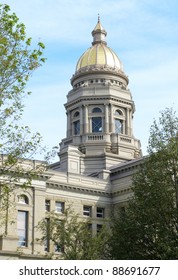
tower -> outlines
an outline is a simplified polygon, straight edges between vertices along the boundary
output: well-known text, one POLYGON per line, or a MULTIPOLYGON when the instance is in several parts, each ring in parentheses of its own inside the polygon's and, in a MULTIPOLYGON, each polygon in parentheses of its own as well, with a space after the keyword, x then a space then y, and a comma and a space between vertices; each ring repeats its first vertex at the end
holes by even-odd
POLYGON ((133 159, 141 156, 140 141, 135 138, 133 134, 133 127, 132 123, 135 107, 130 90, 128 88, 129 81, 123 69, 122 63, 114 51, 107 46, 106 37, 107 33, 103 27, 98 16, 98 21, 92 33, 93 39, 92 46, 85 51, 79 59, 77 63, 75 72, 71 79, 72 90, 67 94, 67 102, 65 106, 67 118, 67 133, 66 138, 61 141, 59 154, 60 160, 60 171, 72 172, 91 175, 98 172, 102 172, 119 163, 133 159))

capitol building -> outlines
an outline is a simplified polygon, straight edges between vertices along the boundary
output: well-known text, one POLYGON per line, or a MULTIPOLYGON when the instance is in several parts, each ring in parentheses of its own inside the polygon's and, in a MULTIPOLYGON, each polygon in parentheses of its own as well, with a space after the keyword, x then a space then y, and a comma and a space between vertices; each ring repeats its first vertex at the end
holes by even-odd
MULTIPOLYGON (((72 88, 68 93, 66 103, 64 104, 66 112, 66 137, 59 143, 59 161, 48 166, 37 178, 33 180, 31 186, 25 189, 18 187, 14 190, 15 209, 11 210, 14 223, 9 223, 6 236, 0 231, 0 259, 37 259, 44 256, 48 252, 55 252, 52 243, 48 248, 39 242, 40 234, 36 227, 41 220, 45 218, 46 212, 54 211, 60 215, 70 206, 78 215, 84 219, 90 218, 92 222, 92 230, 95 235, 107 218, 117 209, 123 209, 132 193, 131 188, 133 173, 143 159, 140 141, 134 135, 133 126, 135 106, 131 92, 128 87, 129 81, 121 61, 117 54, 107 45, 107 34, 98 17, 98 21, 92 32, 92 44, 80 57, 76 63, 75 71, 70 80, 72 88)), ((40 161, 31 161, 27 160, 23 164, 27 171, 31 167, 36 168, 40 165, 40 161)))

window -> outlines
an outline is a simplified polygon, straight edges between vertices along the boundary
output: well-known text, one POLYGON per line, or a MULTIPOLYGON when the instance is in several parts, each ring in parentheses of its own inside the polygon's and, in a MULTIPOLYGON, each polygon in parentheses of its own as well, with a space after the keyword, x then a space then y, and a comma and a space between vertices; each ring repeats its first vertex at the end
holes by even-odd
POLYGON ((102 119, 101 115, 102 111, 99 107, 95 107, 94 109, 93 107, 92 114, 94 114, 91 119, 92 132, 96 133, 101 132, 103 131, 102 124, 102 119))
POLYGON ((115 117, 114 121, 115 123, 115 133, 120 134, 126 133, 124 132, 125 130, 125 116, 123 111, 119 109, 117 109, 117 111, 116 109, 114 113, 115 117))
POLYGON ((74 120, 73 118, 73 134, 75 135, 79 135, 80 133, 80 112, 78 111, 76 111, 73 116, 74 120))
POLYGON ((115 115, 123 115, 122 111, 120 110, 116 110, 115 113, 115 115))
POLYGON ((92 111, 92 113, 101 113, 102 111, 99 107, 95 107, 92 111))
POLYGON ((92 234, 92 225, 93 224, 89 223, 87 225, 89 232, 90 230, 92 234))
POLYGON ((50 200, 45 200, 45 211, 50 212, 50 200))
POLYGON ((115 119, 115 133, 122 134, 123 132, 123 121, 119 120, 120 119, 115 119))
POLYGON ((78 117, 80 114, 77 110, 74 114, 74 117, 78 117))
POLYGON ((80 133, 80 120, 78 120, 74 122, 74 135, 79 135, 80 133))
POLYGON ((97 234, 101 232, 100 231, 102 230, 103 225, 99 224, 97 224, 97 234))
POLYGON ((46 237, 44 241, 44 251, 49 252, 50 250, 50 237, 49 239, 50 231, 50 219, 48 218, 45 219, 46 225, 46 237))
POLYGON ((100 117, 92 117, 92 132, 102 132, 102 118, 100 117))
POLYGON ((18 202, 22 204, 29 204, 28 197, 27 196, 22 194, 23 195, 19 195, 18 198, 18 202))
POLYGON ((97 210, 96 214, 97 218, 104 218, 104 210, 106 209, 98 207, 97 206, 97 210))
POLYGON ((64 213, 64 202, 60 202, 58 201, 56 202, 55 203, 55 211, 58 213, 64 213))
POLYGON ((59 245, 61 244, 55 244, 54 247, 54 251, 55 253, 59 253, 64 252, 64 248, 59 245))
POLYGON ((91 237, 92 237, 93 231, 93 229, 92 231, 93 227, 91 223, 88 223, 87 226, 88 232, 91 237))
POLYGON ((92 215, 92 207, 90 206, 83 206, 83 215, 86 216, 91 217, 92 215))
POLYGON ((18 246, 23 247, 27 247, 27 241, 28 225, 28 212, 24 211, 18 211, 17 224, 17 232, 19 240, 18 241, 18 246))

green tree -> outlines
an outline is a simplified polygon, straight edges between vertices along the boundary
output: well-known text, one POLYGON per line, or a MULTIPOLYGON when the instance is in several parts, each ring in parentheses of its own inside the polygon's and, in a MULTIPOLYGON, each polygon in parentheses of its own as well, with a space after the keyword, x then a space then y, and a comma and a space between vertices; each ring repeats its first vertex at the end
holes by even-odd
POLYGON ((173 109, 166 109, 162 111, 158 122, 154 120, 150 130, 150 135, 148 147, 149 156, 145 157, 133 178, 133 197, 128 204, 124 217, 121 219, 115 219, 113 223, 113 236, 111 244, 113 259, 178 259, 178 119, 173 109))
POLYGON ((54 247, 60 252, 59 258, 67 260, 85 260, 100 259, 104 259, 108 258, 108 245, 109 235, 105 225, 103 225, 102 229, 95 235, 92 234, 92 231, 90 221, 85 221, 82 219, 69 208, 65 211, 64 215, 60 216, 54 212, 49 213, 49 215, 39 223, 38 228, 42 234, 41 242, 44 244, 48 243, 50 253, 47 255, 50 259, 54 257, 54 247), (49 244, 53 247, 51 249, 49 244))
MULTIPOLYGON (((41 137, 39 133, 32 134, 28 126, 18 125, 24 109, 23 99, 31 93, 25 91, 25 88, 28 81, 34 70, 38 68, 45 60, 43 57, 44 44, 40 42, 38 44, 37 49, 31 50, 31 38, 28 38, 26 34, 25 25, 19 22, 19 20, 15 13, 11 13, 9 6, 0 4, 0 217, 0 224, 5 223, 5 232, 7 235, 7 223, 8 211, 11 202, 10 197, 14 189, 15 185, 24 176, 23 161, 24 158, 31 158, 41 146, 41 137)), ((26 183, 22 184, 28 186, 34 174, 33 170, 28 170, 28 176, 26 176, 26 183)))

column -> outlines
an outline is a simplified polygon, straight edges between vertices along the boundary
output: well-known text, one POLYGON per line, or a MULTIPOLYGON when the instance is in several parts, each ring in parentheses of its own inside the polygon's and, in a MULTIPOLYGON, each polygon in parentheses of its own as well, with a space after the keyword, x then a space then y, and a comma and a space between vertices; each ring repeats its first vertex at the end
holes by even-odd
POLYGON ((110 111, 111 109, 110 114, 110 120, 111 132, 114 133, 115 131, 115 125, 113 115, 113 104, 110 104, 110 111))
POLYGON ((84 105, 84 133, 88 133, 89 132, 88 117, 88 105, 84 105))
POLYGON ((71 112, 70 111, 66 113, 67 117, 67 137, 70 137, 71 135, 71 112))
POLYGON ((108 104, 105 104, 105 133, 109 133, 109 115, 108 104))
POLYGON ((129 137, 131 134, 130 121, 130 111, 128 107, 127 109, 126 113, 127 111, 126 120, 126 133, 129 137))
POLYGON ((131 110, 130 115, 130 136, 133 137, 133 113, 131 110))
POLYGON ((83 114, 83 107, 81 104, 80 111, 80 134, 82 135, 84 130, 84 126, 83 121, 84 121, 83 114))

